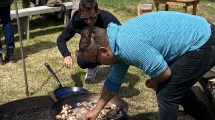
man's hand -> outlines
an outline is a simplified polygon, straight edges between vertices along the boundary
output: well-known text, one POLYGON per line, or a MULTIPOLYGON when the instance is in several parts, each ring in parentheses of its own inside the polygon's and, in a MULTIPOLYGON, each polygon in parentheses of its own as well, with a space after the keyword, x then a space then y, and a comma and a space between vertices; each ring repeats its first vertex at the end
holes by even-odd
POLYGON ((158 84, 163 82, 167 80, 167 78, 168 80, 171 75, 171 71, 169 67, 167 67, 167 69, 162 73, 158 76, 150 79, 146 80, 146 83, 145 84, 147 88, 151 88, 155 90, 156 92, 158 84))
POLYGON ((64 59, 64 64, 66 68, 71 69, 72 67, 73 62, 71 56, 66 56, 64 59))
POLYGON ((86 113, 85 118, 84 116, 84 120, 96 120, 99 115, 99 111, 97 111, 94 109, 86 113))
POLYGON ((147 88, 151 88, 155 90, 156 92, 157 88, 157 84, 156 84, 151 81, 151 79, 147 79, 145 84, 147 88))
POLYGON ((85 119, 83 120, 93 120, 97 119, 98 116, 100 112, 106 105, 115 95, 115 93, 109 92, 104 86, 102 92, 102 93, 99 100, 98 101, 97 105, 96 106, 93 110, 88 112, 87 114, 86 112, 85 119))

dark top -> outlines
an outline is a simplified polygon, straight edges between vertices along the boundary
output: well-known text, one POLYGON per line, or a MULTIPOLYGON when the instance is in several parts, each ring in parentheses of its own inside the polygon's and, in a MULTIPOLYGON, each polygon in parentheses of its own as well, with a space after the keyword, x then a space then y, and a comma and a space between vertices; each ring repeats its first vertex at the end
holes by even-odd
POLYGON ((4 7, 9 6, 13 3, 13 0, 0 0, 0 7, 4 7))
MULTIPOLYGON (((82 29, 87 26, 88 26, 85 22, 85 21, 80 18, 80 14, 78 10, 73 14, 73 16, 71 20, 70 20, 68 25, 67 25, 63 31, 59 36, 57 40, 57 44, 58 48, 61 53, 63 57, 70 56, 71 54, 68 49, 66 43, 68 41, 77 33, 79 33, 80 34, 82 29)), ((98 14, 96 23, 93 25, 102 28, 107 28, 108 24, 112 22, 117 24, 120 25, 120 23, 118 19, 112 14, 109 12, 104 10, 100 10, 100 13, 98 14)))

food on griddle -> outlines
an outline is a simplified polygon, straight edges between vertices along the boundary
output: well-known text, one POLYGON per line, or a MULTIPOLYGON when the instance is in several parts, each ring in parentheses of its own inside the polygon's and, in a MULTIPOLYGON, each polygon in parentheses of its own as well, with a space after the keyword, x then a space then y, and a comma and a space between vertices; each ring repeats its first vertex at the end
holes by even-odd
MULTIPOLYGON (((95 102, 83 102, 81 103, 77 103, 77 107, 73 109, 71 105, 65 104, 62 108, 61 112, 55 116, 57 120, 82 120, 84 115, 89 111, 95 108, 95 107, 97 103, 95 102)), ((112 119, 117 118, 123 115, 119 108, 114 104, 110 103, 108 103, 102 110, 99 115, 98 118, 98 120, 114 120, 112 119)))

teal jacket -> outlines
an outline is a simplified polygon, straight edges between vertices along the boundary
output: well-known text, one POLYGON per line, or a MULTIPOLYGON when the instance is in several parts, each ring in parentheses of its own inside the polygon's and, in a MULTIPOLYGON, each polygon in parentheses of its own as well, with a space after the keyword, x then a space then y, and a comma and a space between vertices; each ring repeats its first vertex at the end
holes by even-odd
POLYGON ((105 87, 111 91, 118 92, 123 80, 126 73, 130 65, 137 67, 143 70, 145 74, 151 77, 156 77, 166 70, 168 64, 172 62, 189 51, 195 50, 197 49, 207 42, 211 34, 210 26, 206 19, 202 17, 183 13, 167 11, 161 12, 153 12, 136 17, 128 21, 120 26, 112 23, 108 25, 107 31, 110 45, 114 55, 120 60, 117 63, 112 65, 108 76, 105 81, 105 87))

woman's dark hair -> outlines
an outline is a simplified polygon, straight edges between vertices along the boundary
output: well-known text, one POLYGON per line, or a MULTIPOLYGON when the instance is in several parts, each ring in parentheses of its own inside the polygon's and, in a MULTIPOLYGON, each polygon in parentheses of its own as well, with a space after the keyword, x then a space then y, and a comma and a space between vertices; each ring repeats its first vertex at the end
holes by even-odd
POLYGON ((79 11, 81 12, 85 11, 89 11, 93 9, 97 12, 98 10, 98 5, 96 0, 80 0, 79 7, 79 11))

